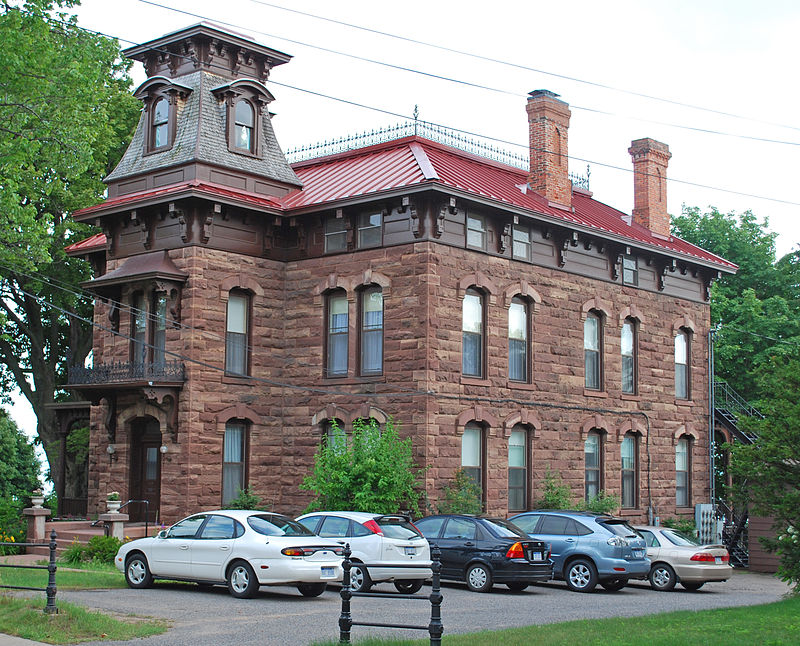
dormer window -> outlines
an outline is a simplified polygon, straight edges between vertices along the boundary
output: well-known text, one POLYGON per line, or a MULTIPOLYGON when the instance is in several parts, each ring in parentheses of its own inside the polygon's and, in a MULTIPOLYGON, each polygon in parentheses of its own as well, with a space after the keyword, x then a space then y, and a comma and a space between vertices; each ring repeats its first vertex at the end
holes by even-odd
POLYGON ((246 99, 241 99, 236 102, 235 113, 234 147, 252 153, 253 149, 255 117, 252 105, 246 99))
POLYGON ((155 103, 153 108, 152 123, 152 149, 156 149, 166 147, 169 143, 169 104, 166 98, 159 98, 155 103))

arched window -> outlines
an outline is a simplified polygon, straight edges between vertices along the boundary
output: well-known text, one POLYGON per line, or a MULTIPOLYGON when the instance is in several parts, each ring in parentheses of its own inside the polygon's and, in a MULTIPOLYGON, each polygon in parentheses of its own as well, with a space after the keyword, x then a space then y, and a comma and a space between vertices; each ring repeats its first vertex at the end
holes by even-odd
POLYGON ((603 465, 602 446, 602 437, 599 431, 592 431, 588 432, 585 442, 584 450, 585 456, 585 499, 587 502, 597 495, 602 488, 603 465))
POLYGON ((247 446, 247 423, 243 420, 231 420, 226 423, 223 446, 222 504, 223 508, 232 500, 238 496, 240 491, 246 487, 247 446))
POLYGON ((248 355, 248 328, 250 304, 249 294, 239 290, 233 290, 229 293, 227 307, 226 340, 225 371, 230 374, 247 375, 249 366, 248 355))
POLYGON ((676 482, 676 507, 689 507, 691 503, 691 481, 690 477, 691 469, 691 439, 687 436, 681 436, 678 440, 676 446, 675 462, 676 482))
POLYGON ((322 422, 323 440, 330 447, 336 451, 343 450, 346 446, 346 434, 343 421, 339 419, 329 419, 322 422))
POLYGON ((588 313, 584 325, 584 344, 585 366, 585 386, 587 389, 598 390, 602 390, 602 320, 600 315, 595 310, 588 313))
POLYGON ((637 361, 638 339, 636 321, 631 318, 626 318, 623 324, 621 334, 622 383, 622 393, 636 394, 638 386, 637 361))
POLYGON ((465 426, 462 438, 461 467, 466 474, 470 477, 483 492, 483 430, 481 426, 474 422, 469 422, 465 426))
POLYGON ((519 297, 514 297, 509 308, 508 338, 509 348, 509 380, 523 382, 529 382, 529 310, 527 302, 519 297))
POLYGON ((675 375, 675 396, 679 399, 690 399, 690 373, 691 341, 689 332, 681 328, 676 335, 674 341, 675 375))
POLYGON ((153 106, 153 110, 151 123, 152 131, 152 149, 158 149, 169 145, 169 104, 166 98, 159 98, 153 106))
POLYGON ((638 449, 638 435, 629 432, 625 435, 621 444, 621 506, 624 508, 636 508, 638 505, 638 470, 639 466, 638 449))
POLYGON ((362 375, 377 375, 383 373, 383 298, 381 286, 372 286, 360 292, 361 325, 360 332, 360 342, 361 360, 360 369, 362 375))
POLYGON ((331 377, 347 376, 348 368, 349 324, 347 296, 345 290, 336 290, 329 293, 327 300, 327 332, 326 336, 327 348, 326 376, 331 377))
POLYGON ((244 99, 241 99, 236 102, 234 116, 235 123, 234 134, 234 147, 238 149, 245 150, 249 152, 253 152, 255 113, 253 107, 250 102, 244 99))
POLYGON ((483 362, 485 342, 484 331, 484 305, 483 296, 477 289, 469 288, 466 292, 462 305, 462 372, 465 376, 478 377, 483 377, 483 362))
POLYGON ((513 427, 509 437, 508 456, 508 511, 519 511, 528 509, 527 497, 528 465, 527 453, 528 439, 528 433, 524 426, 518 424, 513 427))

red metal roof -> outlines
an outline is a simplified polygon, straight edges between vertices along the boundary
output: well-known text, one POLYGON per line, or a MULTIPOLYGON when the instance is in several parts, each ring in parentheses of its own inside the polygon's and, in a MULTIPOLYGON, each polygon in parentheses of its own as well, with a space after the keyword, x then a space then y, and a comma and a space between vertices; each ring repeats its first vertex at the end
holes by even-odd
POLYGON ((98 251, 106 247, 106 236, 102 233, 97 233, 90 237, 70 245, 65 248, 65 253, 77 255, 83 253, 98 251))
MULTIPOLYGON (((512 208, 524 214, 578 227, 643 245, 686 256, 729 270, 736 270, 735 264, 676 237, 666 239, 653 235, 648 229, 632 222, 630 216, 592 198, 589 192, 573 190, 572 209, 559 208, 529 188, 526 171, 499 163, 416 136, 412 136, 294 164, 293 168, 304 186, 281 198, 254 194, 198 180, 118 197, 74 213, 79 218, 124 205, 188 192, 219 197, 286 214, 373 196, 415 188, 436 187, 466 194, 482 201, 512 208)), ((99 234, 68 249, 87 248, 106 242, 99 234)))

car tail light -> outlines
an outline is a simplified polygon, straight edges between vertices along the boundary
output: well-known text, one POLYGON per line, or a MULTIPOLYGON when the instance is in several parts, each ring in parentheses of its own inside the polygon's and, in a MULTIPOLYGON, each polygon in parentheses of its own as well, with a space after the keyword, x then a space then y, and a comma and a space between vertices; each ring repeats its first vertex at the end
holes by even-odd
POLYGON ((281 550, 281 553, 288 556, 308 556, 313 554, 316 550, 316 548, 304 547, 288 547, 281 550))
POLYGON ((523 558, 525 557, 523 548, 521 542, 515 542, 508 550, 506 554, 506 558, 523 558))
POLYGON ((716 558, 714 555, 708 552, 699 552, 695 554, 690 558, 691 561, 700 562, 715 562, 716 558))
POLYGON ((382 530, 375 520, 369 520, 362 524, 373 533, 380 536, 384 535, 382 530))
POLYGON ((624 538, 619 536, 613 536, 606 541, 608 545, 617 547, 621 547, 629 545, 628 541, 624 538))

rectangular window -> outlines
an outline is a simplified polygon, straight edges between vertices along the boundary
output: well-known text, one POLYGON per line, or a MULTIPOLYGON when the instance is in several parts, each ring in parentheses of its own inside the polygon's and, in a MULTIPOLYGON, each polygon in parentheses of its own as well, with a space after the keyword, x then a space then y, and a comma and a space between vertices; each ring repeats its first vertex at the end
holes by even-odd
POLYGON ((585 387, 588 389, 601 390, 601 346, 600 342, 601 326, 600 318, 597 314, 591 313, 587 317, 584 324, 584 342, 585 364, 585 387))
POLYGON ((594 432, 590 432, 587 436, 585 443, 585 499, 587 502, 597 495, 601 489, 601 446, 599 433, 594 432))
POLYGON ((249 310, 249 297, 243 293, 233 291, 229 293, 227 308, 226 339, 225 371, 230 374, 243 375, 248 375, 248 335, 247 331, 249 310))
POLYGON ((676 460, 675 464, 676 474, 676 506, 681 507, 686 507, 690 506, 690 483, 689 479, 690 467, 689 440, 684 437, 679 439, 676 448, 676 460))
POLYGON ((143 364, 147 362, 148 351, 147 340, 147 302, 142 292, 138 292, 133 296, 131 317, 132 325, 132 335, 133 339, 131 352, 132 356, 132 363, 137 364, 143 364))
POLYGON ((622 499, 621 503, 623 508, 636 508, 637 504, 637 453, 638 445, 636 436, 630 433, 625 435, 621 447, 621 479, 622 499))
POLYGON ((509 329, 508 333, 509 345, 509 379, 513 381, 528 382, 528 309, 525 302, 519 298, 514 298, 509 309, 509 329))
POLYGON ((361 331, 361 375, 367 375, 382 374, 383 348, 383 301, 381 287, 373 287, 363 291, 361 295, 362 322, 361 331))
POLYGON ((358 226, 358 248, 363 248, 376 247, 382 245, 382 213, 375 213, 373 214, 363 214, 359 215, 358 226))
POLYGON ((680 331, 675 338, 674 350, 675 372, 675 388, 676 398, 681 399, 689 399, 689 358, 690 354, 689 337, 688 333, 684 331, 680 331))
POLYGON ((471 423, 466 425, 462 439, 462 456, 461 467, 479 487, 483 492, 482 473, 482 429, 476 425, 471 423))
POLYGON ((484 345, 483 328, 483 300, 481 294, 473 289, 468 289, 462 304, 462 373, 467 376, 483 377, 483 349, 484 345))
POLYGON ((325 221, 325 253, 329 253, 342 251, 346 251, 347 247, 347 232, 345 218, 328 217, 325 221))
POLYGON ((512 429, 509 439, 508 468, 508 511, 518 511, 527 509, 527 462, 526 455, 527 451, 526 432, 523 428, 512 429))
POLYGON ((531 233, 530 228, 518 225, 514 225, 512 235, 512 254, 515 259, 526 260, 531 260, 531 233))
POLYGON ((636 256, 627 255, 623 257, 623 268, 622 266, 623 283, 631 285, 638 285, 638 268, 636 256))
POLYGON ((155 314, 153 342, 153 363, 163 365, 165 361, 166 321, 167 300, 165 294, 157 294, 155 300, 154 308, 155 314))
POLYGON ((223 470, 222 503, 223 507, 238 496, 240 490, 245 488, 245 451, 246 429, 244 424, 229 422, 225 428, 223 452, 223 470))
POLYGON ((486 249, 486 235, 485 220, 483 216, 472 215, 468 214, 467 217, 467 246, 478 249, 486 249))
POLYGON ((349 326, 348 309, 348 301, 344 291, 338 291, 331 294, 328 299, 327 353, 327 376, 335 377, 347 375, 348 367, 349 326))
POLYGON ((324 430, 325 440, 329 446, 337 452, 342 451, 346 448, 346 435, 342 420, 333 419, 324 421, 324 430))
POLYGON ((633 320, 626 319, 623 325, 621 335, 622 380, 622 393, 635 394, 637 389, 636 376, 636 327, 633 320))

